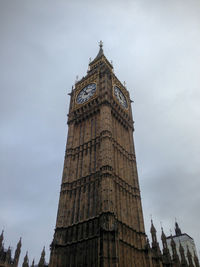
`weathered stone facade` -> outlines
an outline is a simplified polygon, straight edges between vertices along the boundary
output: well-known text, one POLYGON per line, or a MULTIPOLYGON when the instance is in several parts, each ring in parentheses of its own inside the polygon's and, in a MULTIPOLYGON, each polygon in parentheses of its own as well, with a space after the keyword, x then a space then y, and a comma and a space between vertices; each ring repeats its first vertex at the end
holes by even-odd
POLYGON ((75 87, 72 91, 68 119, 68 134, 63 174, 57 219, 55 234, 51 247, 50 267, 57 266, 134 266, 146 266, 145 253, 146 236, 145 236, 141 202, 133 138, 133 121, 129 93, 113 73, 113 68, 104 55, 101 45, 98 56, 90 64, 90 68, 86 77, 76 83, 75 87), (92 83, 96 83, 96 90, 89 100, 82 104, 77 104, 77 96, 84 87, 92 83), (114 86, 118 86, 126 99, 129 108, 123 108, 113 91, 114 86))
POLYGON ((51 246, 50 267, 133 267, 192 266, 190 261, 186 262, 184 258, 180 261, 175 247, 171 258, 164 232, 162 231, 163 252, 161 252, 156 235, 156 230, 152 223, 151 231, 152 237, 152 245, 151 247, 145 233, 144 226, 140 193, 133 137, 134 126, 132 116, 130 94, 114 74, 112 65, 104 55, 101 42, 100 49, 96 58, 90 63, 87 75, 75 84, 75 88, 72 87, 68 119, 68 134, 60 196, 55 233, 51 246))

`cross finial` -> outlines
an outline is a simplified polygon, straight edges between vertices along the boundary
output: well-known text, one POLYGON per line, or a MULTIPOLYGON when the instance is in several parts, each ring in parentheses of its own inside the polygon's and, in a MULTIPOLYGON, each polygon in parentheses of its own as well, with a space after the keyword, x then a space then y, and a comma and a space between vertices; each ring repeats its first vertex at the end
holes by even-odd
POLYGON ((99 45, 100 49, 101 48, 103 47, 103 43, 102 40, 100 40, 99 45))

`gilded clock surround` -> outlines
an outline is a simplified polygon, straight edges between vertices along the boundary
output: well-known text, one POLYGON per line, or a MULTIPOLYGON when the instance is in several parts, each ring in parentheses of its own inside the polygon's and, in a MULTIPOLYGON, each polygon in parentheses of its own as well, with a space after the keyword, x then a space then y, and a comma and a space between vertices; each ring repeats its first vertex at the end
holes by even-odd
POLYGON ((123 108, 126 110, 129 108, 128 100, 125 94, 125 92, 122 88, 121 86, 114 84, 113 87, 113 95, 117 100, 118 102, 122 107, 123 108), (116 96, 114 90, 115 90, 115 86, 116 87, 122 92, 123 96, 125 99, 127 106, 127 107, 122 106, 122 104, 120 103, 116 96))
POLYGON ((99 89, 98 82, 99 84, 99 75, 96 73, 95 73, 88 78, 84 77, 79 81, 75 84, 75 89, 73 91, 72 104, 73 102, 73 109, 77 109, 88 104, 91 101, 98 97, 99 89), (81 104, 78 104, 76 101, 77 97, 81 91, 85 87, 91 83, 95 83, 96 85, 96 90, 94 94, 94 95, 85 102, 81 104))
POLYGON ((77 91, 75 99, 75 103, 79 106, 83 105, 87 103, 91 100, 97 97, 97 93, 98 89, 97 82, 91 82, 87 84, 77 91), (83 89, 89 85, 91 84, 95 84, 96 86, 96 88, 94 94, 90 97, 86 101, 82 103, 78 103, 77 100, 78 97, 80 93, 83 89))

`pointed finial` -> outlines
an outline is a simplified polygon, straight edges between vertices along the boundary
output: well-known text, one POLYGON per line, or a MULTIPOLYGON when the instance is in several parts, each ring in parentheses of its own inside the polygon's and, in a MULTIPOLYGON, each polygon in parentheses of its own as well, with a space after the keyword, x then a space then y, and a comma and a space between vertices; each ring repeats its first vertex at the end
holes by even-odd
POLYGON ((126 82, 124 80, 124 87, 126 87, 126 82))
POLYGON ((175 225, 175 232, 176 236, 180 236, 182 233, 180 228, 176 220, 175 225))
POLYGON ((29 265, 28 255, 28 251, 27 251, 25 256, 24 259, 22 267, 28 267, 29 265))
POLYGON ((164 231, 162 224, 162 222, 160 222, 161 226, 161 238, 165 238, 166 237, 164 231))
POLYGON ((92 60, 90 56, 89 60, 89 64, 90 64, 92 60))
POLYGON ((22 239, 21 236, 17 244, 17 249, 15 250, 20 250, 22 245, 21 239, 22 241, 22 239))
POLYGON ((31 267, 34 267, 35 260, 33 259, 31 267))
POLYGON ((153 223, 153 220, 151 218, 151 230, 150 228, 151 233, 155 232, 156 234, 156 230, 155 227, 153 223))
POLYGON ((102 40, 100 40, 99 45, 100 49, 101 48, 103 47, 103 43, 102 40))
POLYGON ((40 259, 38 265, 39 267, 43 267, 45 264, 45 246, 44 246, 42 251, 40 259))

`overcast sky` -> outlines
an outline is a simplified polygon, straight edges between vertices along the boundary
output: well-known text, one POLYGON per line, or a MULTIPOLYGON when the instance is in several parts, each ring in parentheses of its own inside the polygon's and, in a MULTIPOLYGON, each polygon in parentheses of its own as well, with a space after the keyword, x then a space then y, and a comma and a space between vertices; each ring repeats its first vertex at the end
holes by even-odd
POLYGON ((96 1, 16 0, 0 0, 0 207, 0 229, 5 229, 5 245, 15 247, 20 235, 22 239, 22 248, 21 261, 27 251, 31 262, 34 257, 38 261, 43 246, 46 245, 47 255, 54 232, 67 134, 67 116, 69 100, 69 93, 77 75, 81 78, 86 73, 90 56, 94 58, 98 52, 98 41, 103 39, 105 56, 113 61, 115 74, 122 82, 126 81, 127 87, 134 101, 133 112, 135 123, 135 144, 146 230, 149 234, 150 220, 151 213, 160 236, 160 221, 167 235, 174 230, 175 217, 183 231, 193 237, 199 251, 200 247, 200 233, 199 229, 200 213, 200 143, 199 139, 200 127, 200 7, 200 0, 126 0, 96 1))

